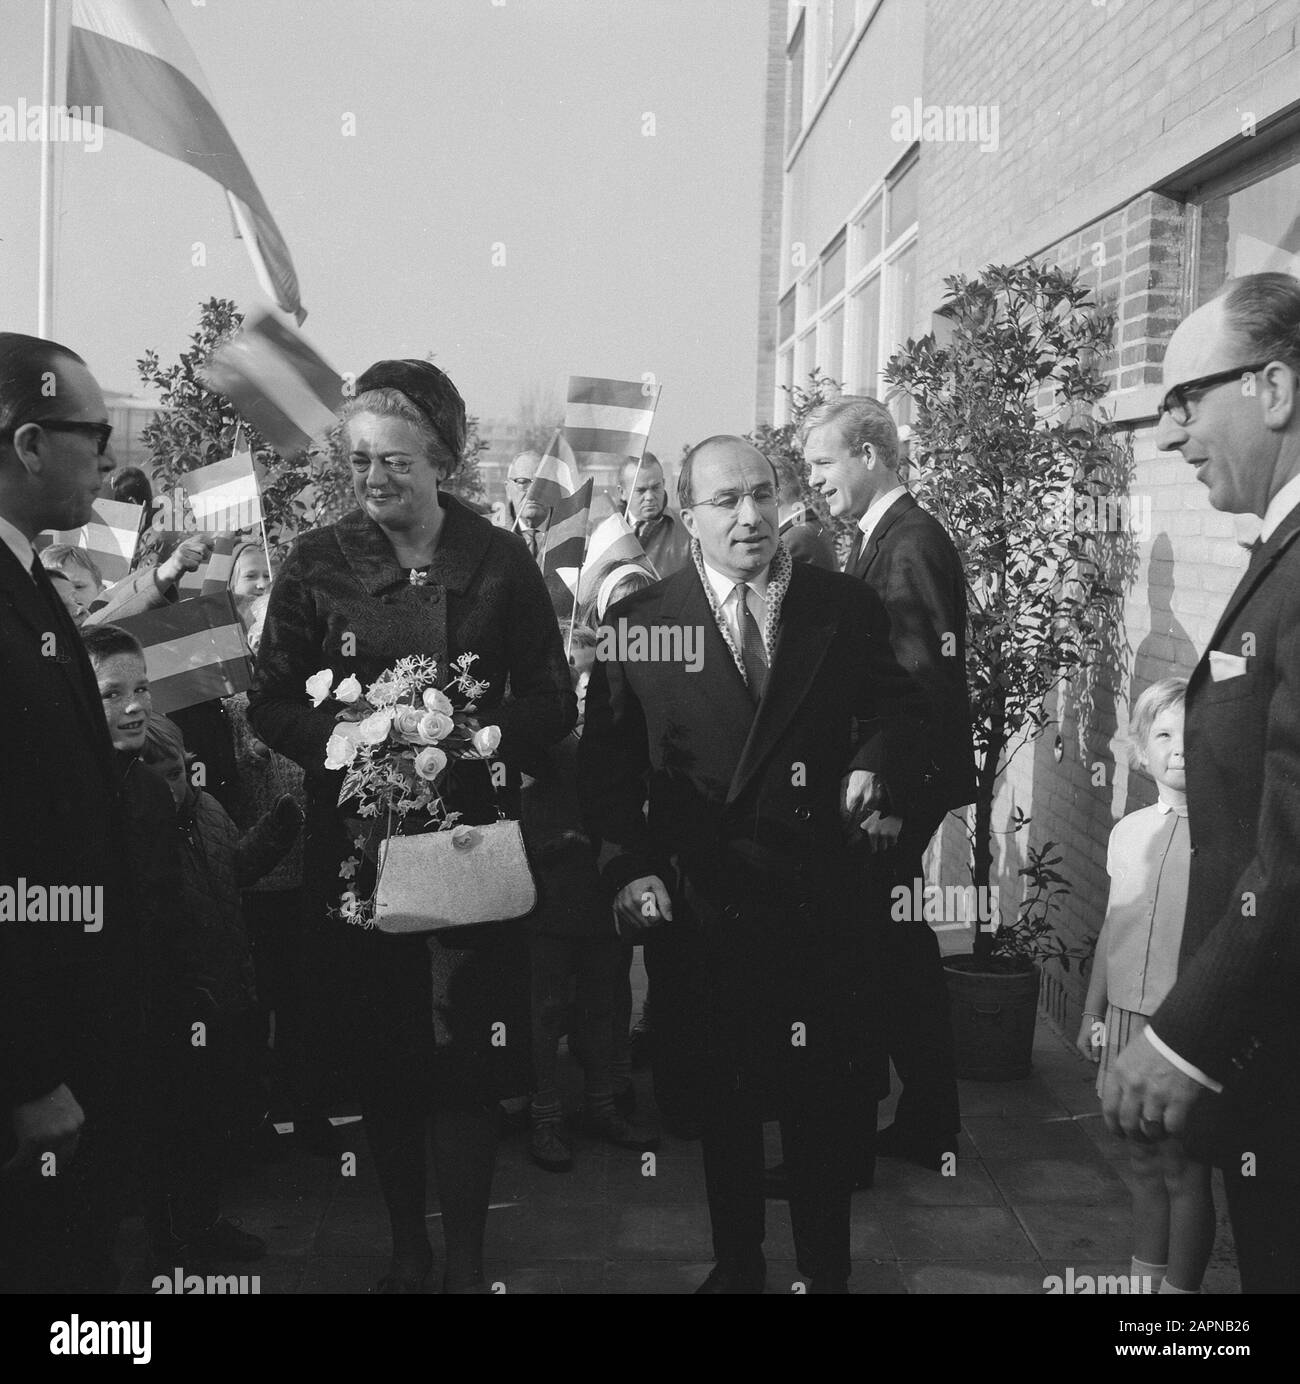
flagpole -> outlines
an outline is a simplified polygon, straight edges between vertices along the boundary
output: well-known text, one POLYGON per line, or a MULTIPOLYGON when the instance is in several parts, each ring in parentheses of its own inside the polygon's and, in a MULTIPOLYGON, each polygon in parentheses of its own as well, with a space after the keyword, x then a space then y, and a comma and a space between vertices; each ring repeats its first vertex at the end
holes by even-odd
POLYGON ((54 171, 55 145, 50 127, 56 92, 56 0, 45 0, 43 34, 43 59, 42 98, 44 106, 42 126, 43 133, 40 164, 37 335, 49 340, 53 330, 54 269, 54 171))
POLYGON ((623 516, 626 523, 630 523, 630 505, 632 496, 635 492, 636 483, 642 466, 644 447, 644 442, 643 440, 642 456, 638 457, 634 474, 626 499, 624 512, 623 516))

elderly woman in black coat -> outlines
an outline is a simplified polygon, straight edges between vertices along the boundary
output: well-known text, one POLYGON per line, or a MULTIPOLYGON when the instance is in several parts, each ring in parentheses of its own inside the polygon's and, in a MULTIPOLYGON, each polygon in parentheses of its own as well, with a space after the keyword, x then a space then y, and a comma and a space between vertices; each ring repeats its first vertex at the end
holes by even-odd
POLYGON ((465 404, 447 376, 426 361, 382 361, 363 373, 344 412, 344 434, 358 510, 297 540, 272 588, 249 710, 252 728, 268 745, 303 765, 308 797, 304 884, 333 989, 325 1026, 346 1039, 392 1226, 393 1259, 379 1292, 420 1292, 433 1262, 425 1221, 425 1129, 429 1115, 446 1250, 444 1291, 483 1291, 482 1243, 495 1156, 499 1098, 528 1090, 528 985, 526 952, 517 924, 499 923, 424 935, 393 936, 352 926, 333 915, 345 885, 337 871, 352 849, 337 800, 343 774, 325 769, 326 745, 337 721, 329 702, 314 708, 304 682, 321 668, 365 684, 405 655, 431 654, 444 672, 461 653, 478 654, 473 675, 491 686, 478 703, 480 724, 500 727, 499 761, 507 767, 507 788, 495 793, 487 762, 461 761, 445 798, 467 823, 492 821, 498 805, 518 818, 518 767, 575 725, 576 707, 564 652, 543 580, 521 539, 490 524, 439 488, 461 459, 466 437, 465 404))

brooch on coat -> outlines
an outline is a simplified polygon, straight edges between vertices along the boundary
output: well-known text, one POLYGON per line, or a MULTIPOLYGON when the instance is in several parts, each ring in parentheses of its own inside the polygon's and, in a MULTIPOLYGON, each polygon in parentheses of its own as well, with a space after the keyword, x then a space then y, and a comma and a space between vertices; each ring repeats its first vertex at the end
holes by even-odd
POLYGON ((428 569, 413 568, 409 570, 409 582, 414 586, 424 586, 428 584, 429 580, 429 576, 428 569))

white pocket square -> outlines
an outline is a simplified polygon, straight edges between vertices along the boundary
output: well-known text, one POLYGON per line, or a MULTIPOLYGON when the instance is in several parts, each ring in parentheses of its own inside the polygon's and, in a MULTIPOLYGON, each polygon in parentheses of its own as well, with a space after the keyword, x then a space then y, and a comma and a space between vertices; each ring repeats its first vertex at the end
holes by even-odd
POLYGON ((1219 682, 1246 675, 1248 666, 1247 658, 1212 650, 1209 654, 1209 663, 1210 675, 1213 681, 1219 682))

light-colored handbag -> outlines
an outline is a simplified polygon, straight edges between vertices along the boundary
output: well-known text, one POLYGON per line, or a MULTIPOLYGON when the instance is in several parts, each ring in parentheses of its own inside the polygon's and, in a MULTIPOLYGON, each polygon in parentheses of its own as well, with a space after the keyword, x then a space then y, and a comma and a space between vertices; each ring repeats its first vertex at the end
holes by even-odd
POLYGON ((501 820, 487 825, 462 825, 446 831, 391 837, 380 845, 375 920, 377 928, 387 933, 419 933, 520 918, 534 909, 538 896, 518 821, 501 820))

